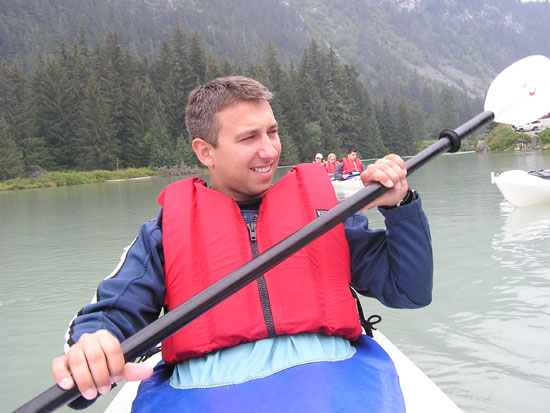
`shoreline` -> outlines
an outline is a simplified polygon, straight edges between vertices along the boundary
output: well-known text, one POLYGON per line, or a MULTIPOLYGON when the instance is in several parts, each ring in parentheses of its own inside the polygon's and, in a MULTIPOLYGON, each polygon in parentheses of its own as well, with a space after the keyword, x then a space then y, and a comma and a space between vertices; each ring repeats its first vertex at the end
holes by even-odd
POLYGON ((138 181, 151 179, 152 177, 173 176, 184 176, 192 174, 199 174, 204 172, 204 168, 160 168, 156 169, 142 168, 131 168, 124 170, 113 171, 101 170, 89 171, 49 172, 40 177, 22 178, 16 178, 0 182, 0 192, 4 192, 42 188, 51 188, 76 185, 99 183, 111 183, 129 181, 138 181))
MULTIPOLYGON (((140 177, 128 178, 110 179, 107 179, 102 182, 109 183, 117 182, 132 181, 141 180, 150 179, 153 177, 151 176, 144 176, 140 177)), ((162 175, 156 175, 159 176, 164 176, 162 175)))

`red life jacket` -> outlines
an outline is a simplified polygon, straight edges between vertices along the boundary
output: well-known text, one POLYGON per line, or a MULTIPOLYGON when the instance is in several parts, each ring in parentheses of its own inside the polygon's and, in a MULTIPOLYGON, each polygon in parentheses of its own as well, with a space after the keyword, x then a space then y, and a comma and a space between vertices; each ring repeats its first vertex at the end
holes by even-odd
MULTIPOLYGON (((248 229, 237 205, 230 197, 208 188, 202 180, 195 178, 176 182, 166 187, 158 198, 163 208, 163 245, 165 260, 166 303, 170 311, 253 258, 248 229)), ((275 335, 295 334, 301 332, 308 332, 344 336, 354 341, 362 332, 355 303, 349 289, 350 277, 349 249, 342 223, 263 275, 266 286, 275 335)), ((227 347, 269 337, 257 282, 253 282, 164 341, 162 347, 164 361, 169 363, 200 356, 227 347)), ((268 191, 262 201, 256 226, 258 248, 260 253, 277 243, 338 203, 325 170, 310 164, 294 167, 268 191)))
POLYGON ((334 174, 336 169, 336 167, 338 164, 338 162, 327 162, 325 165, 325 166, 327 173, 332 174, 334 174))
POLYGON ((363 169, 360 159, 356 158, 353 162, 351 159, 347 158, 342 158, 342 160, 340 160, 344 163, 343 170, 342 174, 348 174, 354 172, 361 172, 363 169))

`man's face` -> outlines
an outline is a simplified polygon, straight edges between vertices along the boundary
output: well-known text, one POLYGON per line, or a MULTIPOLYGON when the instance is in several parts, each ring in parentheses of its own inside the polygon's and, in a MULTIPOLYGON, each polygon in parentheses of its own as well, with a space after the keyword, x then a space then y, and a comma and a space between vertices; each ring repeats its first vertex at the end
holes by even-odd
POLYGON ((357 153, 354 151, 352 151, 352 152, 348 154, 348 158, 352 160, 353 162, 357 157, 357 153))
POLYGON ((279 161, 281 150, 281 145, 278 134, 278 126, 271 108, 268 102, 259 103, 243 101, 225 108, 216 114, 216 118, 220 125, 217 147, 211 149, 211 162, 209 166, 212 188, 229 196, 236 201, 257 199, 265 194, 270 187, 279 161))
POLYGON ((316 156, 315 161, 317 164, 321 164, 322 162, 322 158, 318 157, 317 158, 316 156))

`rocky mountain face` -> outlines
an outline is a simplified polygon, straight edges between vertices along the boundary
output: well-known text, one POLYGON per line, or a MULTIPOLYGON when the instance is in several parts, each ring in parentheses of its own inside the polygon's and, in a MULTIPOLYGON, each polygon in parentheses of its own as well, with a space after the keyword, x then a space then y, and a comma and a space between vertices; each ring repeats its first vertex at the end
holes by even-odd
MULTIPOLYGON (((382 66, 384 71, 403 73, 408 69, 474 95, 482 95, 488 84, 497 73, 514 61, 531 54, 550 55, 550 44, 544 40, 549 36, 550 3, 524 3, 514 0, 353 0, 346 1, 328 0, 322 2, 313 0, 292 0, 291 4, 298 10, 308 26, 308 31, 332 45, 337 52, 358 67, 365 76, 373 76, 382 66), (325 25, 314 25, 321 15, 326 16, 325 25)), ((379 80, 375 79, 374 88, 379 80)))

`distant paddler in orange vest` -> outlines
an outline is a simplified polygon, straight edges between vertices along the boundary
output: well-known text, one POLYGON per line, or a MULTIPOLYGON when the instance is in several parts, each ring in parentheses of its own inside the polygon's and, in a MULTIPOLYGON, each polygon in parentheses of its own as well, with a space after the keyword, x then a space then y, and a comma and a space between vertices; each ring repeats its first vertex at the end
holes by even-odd
POLYGON ((314 161, 311 163, 318 164, 324 166, 326 165, 326 161, 323 160, 323 155, 321 153, 317 153, 315 156, 314 161))
POLYGON ((336 168, 334 176, 335 180, 343 180, 347 179, 351 176, 358 175, 363 171, 363 167, 361 161, 357 157, 357 151, 353 148, 349 148, 347 152, 347 158, 342 158, 340 164, 336 168))
POLYGON ((325 164, 325 168, 331 179, 333 179, 336 168, 338 166, 338 162, 335 154, 334 153, 330 153, 327 157, 327 161, 325 164))

